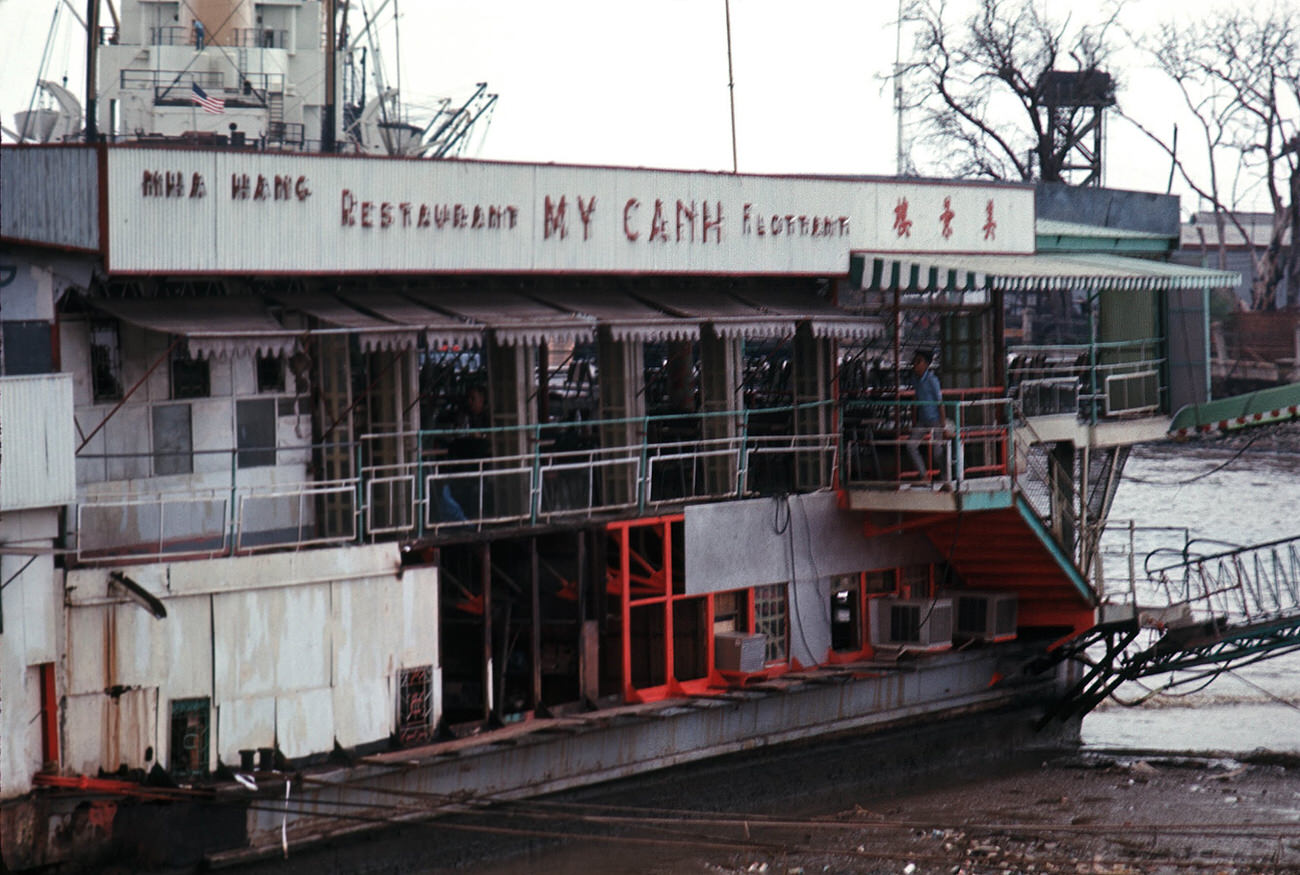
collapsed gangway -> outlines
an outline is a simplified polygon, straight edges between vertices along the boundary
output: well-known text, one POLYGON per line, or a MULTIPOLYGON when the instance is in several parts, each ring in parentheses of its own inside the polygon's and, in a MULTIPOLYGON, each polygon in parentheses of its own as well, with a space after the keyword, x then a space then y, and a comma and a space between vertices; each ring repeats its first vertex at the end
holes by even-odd
POLYGON ((1032 674, 1048 670, 1068 659, 1084 665, 1083 674, 1043 720, 1086 715, 1125 683, 1159 675, 1167 678, 1159 690, 1207 683, 1220 673, 1300 649, 1300 535, 1292 537, 1205 555, 1191 555, 1185 547, 1182 551, 1159 550, 1149 554, 1144 564, 1149 588, 1163 596, 1161 607, 1141 607, 1135 598, 1124 604, 1103 606, 1103 621, 1090 629, 1055 644, 1046 656, 1028 666, 1032 674))

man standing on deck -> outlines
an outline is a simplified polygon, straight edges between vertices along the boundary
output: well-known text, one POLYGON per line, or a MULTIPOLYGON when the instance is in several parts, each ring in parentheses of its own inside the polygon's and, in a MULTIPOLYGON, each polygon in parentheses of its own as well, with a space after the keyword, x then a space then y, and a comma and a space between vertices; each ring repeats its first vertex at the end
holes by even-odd
MULTIPOLYGON (((911 382, 916 402, 914 422, 907 445, 908 452, 922 481, 928 485, 931 481, 928 464, 923 460, 920 448, 922 442, 932 445, 938 444, 941 449, 946 423, 946 418, 941 400, 941 388, 937 376, 929 369, 934 355, 930 349, 922 348, 917 350, 913 358, 911 382)), ((944 450, 942 463, 945 482, 949 479, 947 454, 944 450)))

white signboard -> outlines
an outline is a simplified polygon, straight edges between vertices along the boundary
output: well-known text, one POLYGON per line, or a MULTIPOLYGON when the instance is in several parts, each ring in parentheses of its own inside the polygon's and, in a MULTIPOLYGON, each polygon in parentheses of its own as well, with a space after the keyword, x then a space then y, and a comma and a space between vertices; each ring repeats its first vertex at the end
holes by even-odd
POLYGON ((783 177, 541 165, 131 148, 108 151, 107 229, 109 270, 118 273, 319 273, 542 272, 845 275, 853 250, 959 254, 1032 253, 1034 245, 1034 194, 1031 186, 946 182, 783 177))

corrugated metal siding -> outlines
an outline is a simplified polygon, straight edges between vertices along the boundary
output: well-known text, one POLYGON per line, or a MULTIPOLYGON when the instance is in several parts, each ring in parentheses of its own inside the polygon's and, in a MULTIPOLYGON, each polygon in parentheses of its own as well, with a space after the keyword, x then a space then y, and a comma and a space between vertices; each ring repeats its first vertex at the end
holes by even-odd
POLYGON ((111 267, 122 272, 368 272, 583 271, 691 273, 845 274, 852 249, 1026 254, 1034 248, 1033 189, 1027 186, 760 176, 633 169, 355 158, 187 150, 119 149, 108 152, 111 267))
POLYGON ((0 237, 92 250, 99 249, 98 163, 95 148, 84 146, 34 147, 29 146, 0 146, 0 237))
POLYGON ((76 501, 72 377, 66 374, 0 378, 0 511, 70 504, 76 501))
POLYGON ((276 745, 290 758, 328 752, 336 739, 347 747, 387 738, 393 731, 397 704, 396 679, 402 668, 437 665, 437 573, 433 568, 400 569, 396 544, 186 562, 123 566, 117 569, 164 601, 169 615, 161 620, 115 594, 102 567, 69 570, 66 583, 71 594, 67 639, 68 763, 84 773, 124 762, 145 768, 142 751, 152 745, 160 762, 168 762, 167 719, 174 700, 209 697, 212 705, 211 761, 238 762, 239 750, 276 745), (108 717, 118 714, 105 690, 119 685, 151 691, 155 720, 118 724, 108 717))

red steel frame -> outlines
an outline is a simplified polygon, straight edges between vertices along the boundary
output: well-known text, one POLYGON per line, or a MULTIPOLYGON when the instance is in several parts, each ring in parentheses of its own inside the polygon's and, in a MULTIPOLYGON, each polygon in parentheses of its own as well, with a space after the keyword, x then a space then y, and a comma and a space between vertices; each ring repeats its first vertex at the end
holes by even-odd
MULTIPOLYGON (((716 669, 713 630, 715 618, 714 594, 674 593, 672 527, 685 522, 683 513, 609 523, 605 529, 617 539, 619 557, 616 578, 609 581, 609 593, 620 598, 622 628, 621 659, 623 700, 633 703, 647 702, 688 695, 706 695, 711 691, 732 686, 753 677, 770 677, 790 670, 791 660, 766 666, 763 671, 752 675, 723 674, 716 669), (664 660, 664 683, 648 687, 635 687, 632 680, 632 658, 631 623, 633 607, 661 606, 663 612, 664 660), (702 629, 704 656, 707 669, 704 676, 682 680, 676 677, 674 671, 674 607, 678 602, 703 602, 704 610, 702 629), (662 571, 657 571, 648 559, 637 559, 649 574, 650 593, 646 589, 647 578, 638 573, 635 578, 629 532, 634 528, 653 527, 658 529, 663 547, 661 555, 655 558, 662 562, 662 571)), ((751 588, 742 588, 745 598, 743 613, 747 630, 754 629, 754 601, 751 588)))
POLYGON ((42 747, 43 762, 57 765, 59 760, 58 705, 54 663, 43 663, 39 666, 40 684, 42 747))

